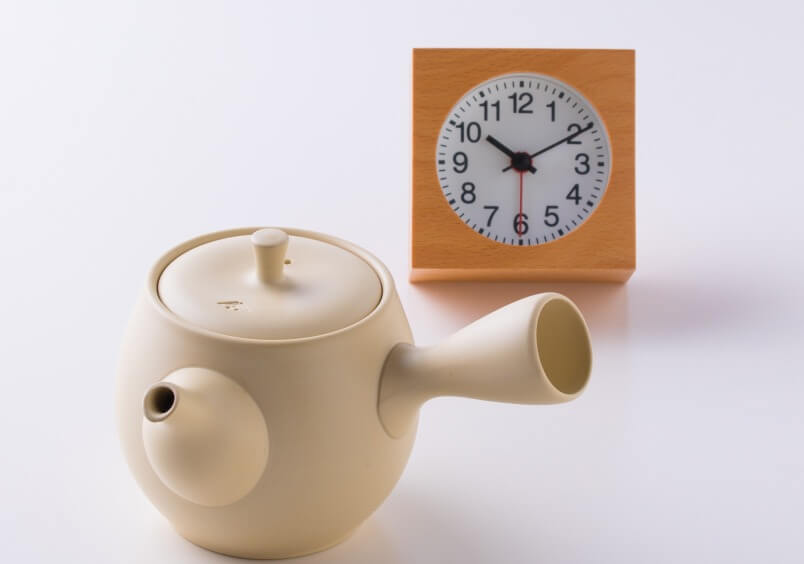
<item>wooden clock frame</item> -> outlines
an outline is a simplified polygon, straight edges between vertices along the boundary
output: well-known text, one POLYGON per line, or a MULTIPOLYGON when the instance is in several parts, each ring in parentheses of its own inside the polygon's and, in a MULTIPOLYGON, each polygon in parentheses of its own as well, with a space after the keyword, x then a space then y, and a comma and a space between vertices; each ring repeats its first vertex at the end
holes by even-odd
POLYGON ((413 49, 413 122, 412 175, 411 281, 460 280, 626 281, 635 270, 635 184, 634 177, 635 51, 626 50, 524 49, 413 49), (444 120, 455 103, 472 88, 496 76, 517 72, 533 72, 555 77, 577 90, 591 103, 605 123, 610 138, 612 164, 609 184, 599 206, 578 229, 553 242, 525 247, 505 245, 489 240, 461 222, 449 206, 440 188, 435 165, 436 143, 444 120))

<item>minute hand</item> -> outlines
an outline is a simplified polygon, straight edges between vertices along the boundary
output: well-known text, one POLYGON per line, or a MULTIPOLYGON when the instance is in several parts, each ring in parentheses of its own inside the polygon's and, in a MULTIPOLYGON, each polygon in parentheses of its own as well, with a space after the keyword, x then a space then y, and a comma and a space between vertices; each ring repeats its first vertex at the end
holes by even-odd
MULTIPOLYGON (((579 130, 574 133, 569 135, 534 153, 530 154, 530 157, 533 158, 542 154, 562 144, 571 140, 592 128, 594 124, 591 121, 587 126, 579 130)), ((504 171, 512 167, 508 166, 504 171)))
POLYGON ((591 121, 587 126, 564 138, 536 152, 530 155, 532 158, 542 154, 555 147, 573 139, 579 135, 592 128, 594 124, 591 121))

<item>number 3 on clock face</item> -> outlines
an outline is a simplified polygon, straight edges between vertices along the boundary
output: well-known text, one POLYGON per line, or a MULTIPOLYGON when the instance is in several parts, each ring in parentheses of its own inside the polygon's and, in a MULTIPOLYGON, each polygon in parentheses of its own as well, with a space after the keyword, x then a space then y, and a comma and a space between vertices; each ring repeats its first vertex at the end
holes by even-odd
POLYGON ((481 235, 499 243, 520 246, 546 244, 565 236, 582 225, 600 204, 608 184, 611 166, 610 142, 604 123, 589 102, 572 88, 556 79, 538 74, 518 73, 500 76, 475 87, 461 98, 449 113, 440 130, 436 152, 436 167, 441 187, 448 203, 460 220, 481 235))

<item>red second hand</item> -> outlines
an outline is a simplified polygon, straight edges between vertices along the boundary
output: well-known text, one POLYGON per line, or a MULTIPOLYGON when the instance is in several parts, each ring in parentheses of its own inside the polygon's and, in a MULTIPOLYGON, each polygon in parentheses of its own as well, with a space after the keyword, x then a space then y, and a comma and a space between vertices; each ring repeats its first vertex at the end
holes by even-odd
POLYGON ((522 237, 523 205, 523 183, 524 171, 519 171, 519 213, 517 225, 517 232, 518 236, 522 237))

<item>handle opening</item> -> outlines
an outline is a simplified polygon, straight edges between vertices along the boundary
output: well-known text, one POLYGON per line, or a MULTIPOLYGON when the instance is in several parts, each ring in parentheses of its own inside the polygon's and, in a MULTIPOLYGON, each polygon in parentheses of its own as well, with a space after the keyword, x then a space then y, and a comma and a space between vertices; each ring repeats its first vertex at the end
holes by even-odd
POLYGON ((565 394, 573 395, 582 390, 588 381, 591 370, 591 345, 587 327, 580 313, 572 303, 562 298, 555 298, 544 304, 540 310, 536 322, 536 346, 539 362, 547 378, 556 389, 565 394))

